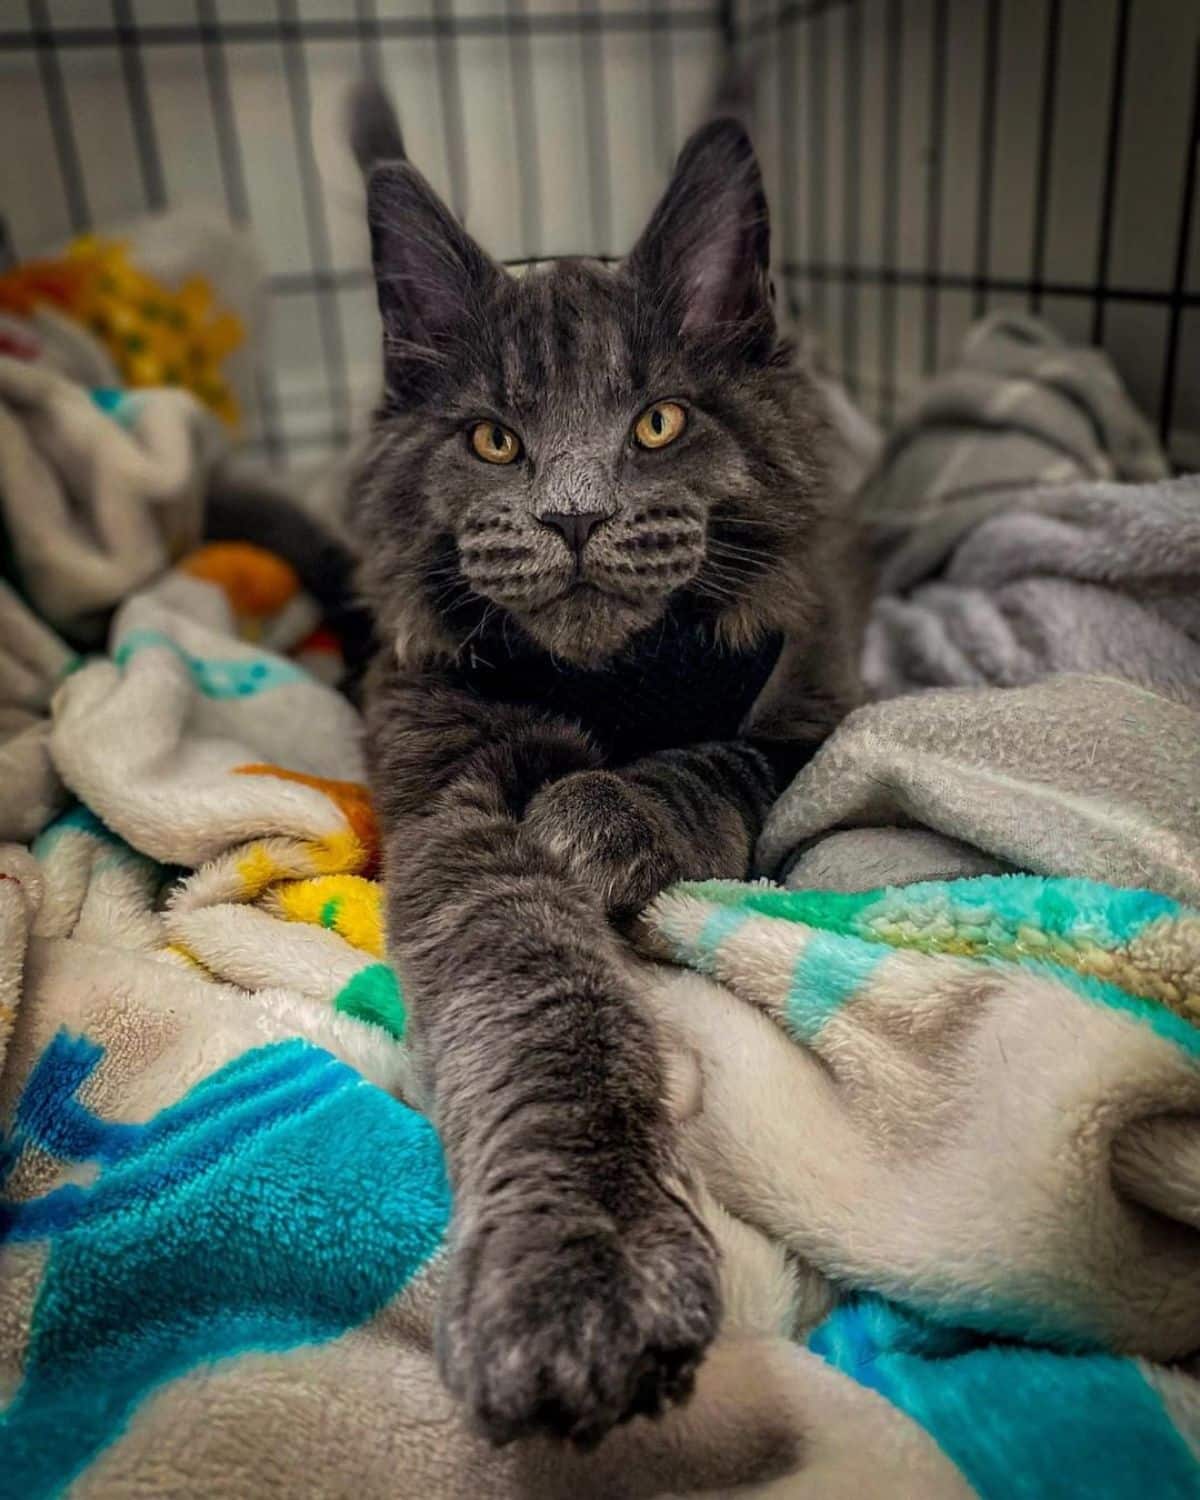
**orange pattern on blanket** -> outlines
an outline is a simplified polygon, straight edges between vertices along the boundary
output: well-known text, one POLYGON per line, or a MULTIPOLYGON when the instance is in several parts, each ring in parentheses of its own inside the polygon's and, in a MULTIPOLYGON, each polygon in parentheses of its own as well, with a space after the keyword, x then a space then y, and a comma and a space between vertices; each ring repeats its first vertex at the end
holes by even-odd
POLYGON ((206 545, 186 557, 180 565, 181 570, 192 576, 221 587, 236 615, 264 618, 277 612, 296 595, 300 587, 299 579, 290 565, 272 552, 248 543, 225 542, 206 545))
POLYGON ((322 792, 330 798, 344 815, 364 851, 364 865, 361 873, 369 876, 377 870, 379 861, 379 843, 377 826, 368 790, 362 783, 335 780, 311 775, 268 764, 249 764, 234 768, 235 774, 269 776, 304 785, 322 792))

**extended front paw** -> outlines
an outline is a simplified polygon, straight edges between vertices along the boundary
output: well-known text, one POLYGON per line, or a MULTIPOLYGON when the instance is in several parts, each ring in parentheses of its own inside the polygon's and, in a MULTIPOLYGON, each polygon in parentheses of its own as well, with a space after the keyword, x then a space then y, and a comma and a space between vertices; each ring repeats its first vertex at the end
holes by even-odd
POLYGON ((550 1214, 520 1213, 470 1228, 457 1248, 442 1302, 438 1353, 446 1385, 468 1405, 478 1426, 497 1444, 534 1432, 547 1432, 587 1445, 634 1414, 655 1415, 690 1395, 696 1368, 716 1331, 720 1310, 716 1250, 706 1231, 680 1198, 659 1188, 657 1205, 634 1223, 619 1227, 599 1208, 550 1214))
POLYGON ((526 825, 571 868, 573 873, 602 897, 608 910, 616 916, 632 916, 644 908, 662 889, 683 877, 683 863, 668 822, 654 802, 613 772, 598 770, 575 773, 546 787, 531 801, 525 816, 526 825))

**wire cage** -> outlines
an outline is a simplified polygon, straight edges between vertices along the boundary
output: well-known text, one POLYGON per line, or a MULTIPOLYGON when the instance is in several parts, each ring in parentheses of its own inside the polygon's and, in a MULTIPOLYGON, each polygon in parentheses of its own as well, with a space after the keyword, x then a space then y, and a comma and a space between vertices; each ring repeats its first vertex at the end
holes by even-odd
POLYGON ((652 0, 6 0, 0 11, 0 200, 6 257, 34 255, 90 228, 193 202, 251 229, 267 263, 271 334, 254 381, 247 438, 274 461, 296 464, 337 450, 363 422, 378 388, 378 334, 359 187, 339 118, 346 86, 367 67, 383 75, 399 103, 411 155, 491 251, 511 264, 560 254, 618 255, 630 246, 686 133, 702 118, 729 58, 743 57, 754 81, 755 130, 769 181, 778 279, 792 312, 808 322, 827 367, 885 424, 917 383, 951 357, 971 321, 991 309, 1017 307, 1039 313, 1072 340, 1104 345, 1180 467, 1200 467, 1200 229, 1196 204, 1200 109, 1200 7, 1177 0, 652 0))

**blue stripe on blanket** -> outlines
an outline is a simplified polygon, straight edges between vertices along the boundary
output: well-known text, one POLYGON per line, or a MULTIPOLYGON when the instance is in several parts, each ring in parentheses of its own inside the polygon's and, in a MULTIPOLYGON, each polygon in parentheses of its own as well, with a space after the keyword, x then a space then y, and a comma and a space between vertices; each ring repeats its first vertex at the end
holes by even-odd
MULTIPOLYGON (((31 1146, 63 1160, 76 1162, 110 1159, 123 1141, 138 1138, 141 1126, 101 1121, 75 1097, 103 1057, 103 1048, 87 1038, 60 1032, 40 1055, 30 1073, 15 1110, 14 1129, 5 1154, 5 1169, 0 1175, 0 1188, 21 1151, 31 1146)), ((0 1205, 0 1229, 6 1224, 4 1207, 0 1205)))
POLYGON ((149 868, 153 863, 109 828, 86 805, 76 802, 45 828, 32 843, 32 852, 39 861, 45 862, 68 835, 77 835, 85 840, 90 839, 103 846, 107 853, 105 857, 93 865, 94 869, 138 863, 149 868))
POLYGON ((749 913, 730 908, 714 907, 706 918, 693 943, 687 945, 680 953, 681 959, 686 952, 686 961, 701 972, 714 973, 716 954, 725 941, 743 925, 749 917, 749 913))
POLYGON ((1026 961, 1022 967, 1067 987, 1086 1001, 1104 1006, 1125 1016, 1134 1022, 1146 1026, 1190 1056, 1200 1060, 1200 1027, 1156 1002, 1131 995, 1123 989, 1087 974, 1081 974, 1064 966, 1040 961, 1026 961))
POLYGON ((279 1043, 244 1054, 144 1124, 105 1122, 76 1096, 103 1059, 102 1048, 62 1031, 35 1065, 18 1108, 18 1128, 0 1150, 12 1162, 28 1147, 101 1164, 93 1184, 63 1188, 27 1203, 0 1203, 0 1241, 41 1238, 50 1242, 21 1385, 0 1417, 0 1496, 34 1500, 58 1493, 126 1427, 140 1405, 159 1385, 248 1350, 278 1352, 331 1339, 367 1321, 402 1291, 441 1245, 451 1209, 440 1148, 430 1123, 324 1052, 302 1041, 279 1043))
POLYGON ((109 845, 124 848, 130 847, 89 809, 81 803, 76 802, 45 828, 33 845, 33 851, 39 858, 58 843, 65 834, 75 832, 87 835, 109 845))
POLYGON ((786 1019, 790 1028, 801 1041, 813 1041, 831 1017, 863 990, 876 968, 889 957, 891 951, 878 945, 813 929, 797 962, 786 1004, 786 1019))
POLYGON ((1102 1354, 1067 1354, 1039 1348, 989 1343, 969 1333, 938 1326, 879 1297, 866 1295, 844 1301, 810 1336, 809 1347, 841 1372, 879 1393, 929 1432, 983 1500, 1072 1500, 1082 1495, 1110 1500, 1196 1500, 1200 1494, 1200 1470, 1157 1395, 1133 1361, 1102 1354))
POLYGON ((207 659, 192 655, 178 642, 164 632, 148 628, 131 630, 122 640, 113 654, 114 663, 123 668, 137 653, 150 648, 168 649, 185 665, 196 689, 205 696, 218 700, 253 696, 267 690, 297 683, 312 684, 313 680, 308 672, 285 659, 264 653, 255 653, 241 658, 207 659))
POLYGON ((144 405, 144 398, 141 394, 114 387, 95 387, 90 392, 94 404, 123 427, 132 431, 136 424, 144 405))

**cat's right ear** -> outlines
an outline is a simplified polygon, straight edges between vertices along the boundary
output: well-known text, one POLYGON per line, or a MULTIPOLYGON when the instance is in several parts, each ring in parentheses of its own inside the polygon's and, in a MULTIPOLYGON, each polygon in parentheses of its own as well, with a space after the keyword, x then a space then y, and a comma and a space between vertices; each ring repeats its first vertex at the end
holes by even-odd
POLYGON ((368 216, 376 287, 383 326, 386 364, 436 350, 478 310, 503 273, 458 223, 420 173, 407 162, 381 162, 371 170, 367 185, 368 216))
POLYGON ((769 220, 762 179, 753 147, 744 127, 734 118, 719 118, 698 129, 683 147, 671 180, 645 231, 626 261, 627 270, 652 291, 657 302, 686 334, 754 324, 767 334, 773 323, 769 282, 769 220))

